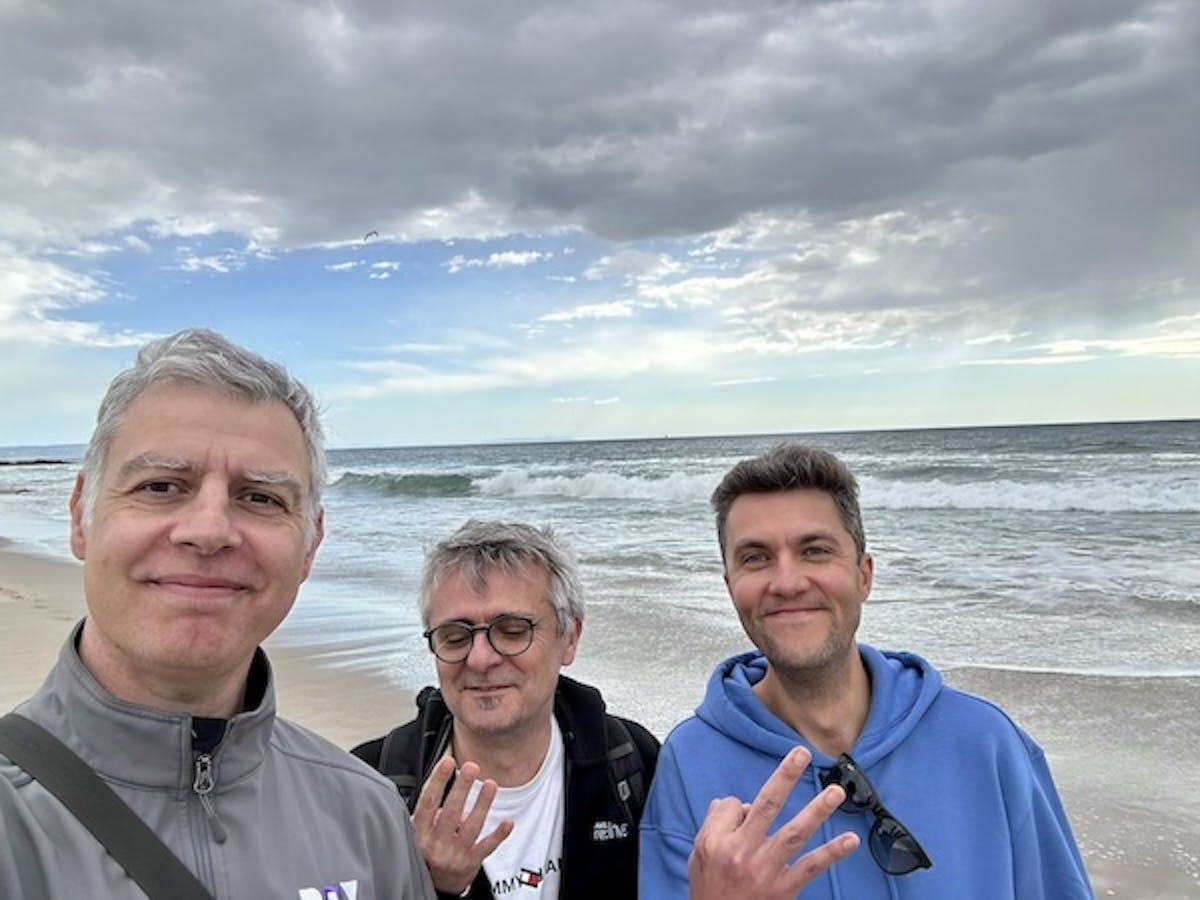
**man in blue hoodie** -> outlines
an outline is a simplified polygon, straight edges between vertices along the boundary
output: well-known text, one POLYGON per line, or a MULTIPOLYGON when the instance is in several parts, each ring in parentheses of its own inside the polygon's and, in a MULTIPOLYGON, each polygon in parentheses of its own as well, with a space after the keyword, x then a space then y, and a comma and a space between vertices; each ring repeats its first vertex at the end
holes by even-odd
POLYGON ((964 900, 1081 900, 1094 896, 1042 750, 996 705, 947 687, 931 664, 911 653, 880 651, 855 641, 861 612, 872 586, 873 560, 866 551, 855 477, 832 453, 796 444, 785 444, 734 466, 712 495, 727 587, 746 634, 759 650, 732 657, 717 666, 698 712, 675 728, 663 746, 641 827, 640 894, 660 900, 688 896, 688 859, 713 798, 733 795, 749 801, 796 744, 811 750, 812 764, 788 797, 778 819, 786 820, 833 783, 846 789, 846 802, 814 835, 805 850, 848 830, 858 835, 864 847, 817 876, 802 891, 803 900, 964 900))

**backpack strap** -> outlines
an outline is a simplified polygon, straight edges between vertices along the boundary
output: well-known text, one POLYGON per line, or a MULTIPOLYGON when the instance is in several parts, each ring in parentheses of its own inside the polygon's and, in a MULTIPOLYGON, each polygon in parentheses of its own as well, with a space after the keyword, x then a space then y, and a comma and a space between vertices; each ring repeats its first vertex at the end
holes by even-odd
POLYGON ((606 716, 606 737, 608 748, 606 755, 610 782, 629 823, 636 826, 640 820, 646 793, 646 783, 644 763, 627 726, 618 717, 606 716))
POLYGON ((88 765, 56 737, 36 723, 15 712, 0 717, 0 751, 55 796, 105 848, 152 900, 212 900, 212 895, 150 828, 88 765))
POLYGON ((397 789, 405 803, 409 808, 410 813, 414 811, 415 798, 418 794, 419 783, 415 776, 408 774, 398 774, 382 773, 396 785, 397 789))
POLYGON ((386 735, 381 746, 376 768, 396 785, 410 812, 414 810, 421 788, 433 767, 444 754, 450 738, 451 720, 439 691, 427 686, 418 694, 418 722, 396 727, 386 735))
POLYGON ((420 735, 416 730, 402 726, 395 728, 386 735, 382 744, 377 769, 394 783, 410 812, 414 810, 421 783, 420 779, 412 766, 418 755, 420 735))

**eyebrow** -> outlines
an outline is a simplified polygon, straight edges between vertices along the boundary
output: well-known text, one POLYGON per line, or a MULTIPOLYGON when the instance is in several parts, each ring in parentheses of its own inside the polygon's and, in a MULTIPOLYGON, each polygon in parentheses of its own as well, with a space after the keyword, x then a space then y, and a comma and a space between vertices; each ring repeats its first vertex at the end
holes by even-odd
POLYGON ((290 473, 285 471, 248 471, 242 474, 242 481, 252 486, 270 487, 286 495, 290 504, 298 504, 306 501, 307 495, 301 482, 290 473))
POLYGON ((748 538, 740 540, 729 546, 730 552, 737 552, 748 548, 757 547, 766 547, 768 542, 755 538, 748 538))
MULTIPOLYGON (((838 542, 838 536, 836 532, 830 529, 818 528, 803 533, 793 539, 789 539, 784 542, 786 546, 804 546, 823 541, 838 542)), ((757 548, 770 549, 772 545, 770 541, 756 537, 750 537, 741 540, 731 545, 730 552, 735 553, 751 548, 757 548)))
MULTIPOLYGON (((151 452, 147 452, 134 457, 127 461, 120 467, 119 474, 121 478, 127 478, 149 470, 163 470, 175 472, 189 472, 195 468, 191 461, 181 457, 161 455, 151 452)), ((287 490, 301 498, 304 494, 302 483, 291 473, 283 470, 250 470, 242 474, 243 480, 252 484, 276 487, 287 490)))
POLYGON ((286 471, 260 471, 252 470, 244 473, 243 480, 255 484, 267 485, 284 488, 293 492, 298 496, 303 496, 303 488, 300 482, 290 473, 286 471))
POLYGON ((431 628, 441 627, 443 625, 455 624, 469 626, 490 625, 500 619, 505 618, 512 618, 529 619, 539 623, 545 617, 541 617, 525 612, 500 612, 486 620, 478 622, 464 616, 451 619, 442 622, 437 625, 430 625, 431 628))
POLYGON ((118 475, 123 478, 148 470, 187 471, 193 469, 192 462, 180 457, 166 456, 148 452, 134 457, 123 463, 118 471, 118 475))

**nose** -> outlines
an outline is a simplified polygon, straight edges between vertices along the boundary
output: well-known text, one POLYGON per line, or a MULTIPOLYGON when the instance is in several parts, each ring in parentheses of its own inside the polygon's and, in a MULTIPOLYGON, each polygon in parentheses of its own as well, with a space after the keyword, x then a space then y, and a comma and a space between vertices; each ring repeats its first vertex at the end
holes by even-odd
POLYGON ((483 670, 493 667, 501 662, 505 658, 495 650, 488 639, 486 631, 481 629, 473 634, 471 647, 467 657, 464 661, 467 666, 475 670, 483 670))
POLYGON ((810 580, 807 567, 801 559, 788 552, 779 556, 772 571, 771 586, 773 592, 780 595, 789 596, 800 594, 807 590, 810 584, 810 580))
POLYGON ((187 503, 180 507, 179 516, 171 532, 171 540, 176 544, 189 547, 204 555, 211 555, 229 547, 239 546, 242 538, 234 520, 230 497, 224 487, 213 484, 206 484, 197 489, 187 503))

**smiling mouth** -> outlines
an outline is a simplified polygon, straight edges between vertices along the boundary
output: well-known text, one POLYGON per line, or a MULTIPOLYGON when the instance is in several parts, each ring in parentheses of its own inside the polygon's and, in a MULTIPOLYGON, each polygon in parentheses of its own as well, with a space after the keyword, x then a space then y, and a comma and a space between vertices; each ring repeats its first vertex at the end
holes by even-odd
POLYGON ((766 618, 787 618, 791 617, 804 618, 809 618, 827 611, 823 608, 816 607, 810 608, 796 608, 790 607, 774 610, 766 614, 766 618))
POLYGON ((148 579, 149 583, 159 588, 174 593, 195 598, 226 596, 239 593, 245 590, 247 586, 241 583, 222 579, 209 579, 186 576, 180 577, 170 576, 148 579))

